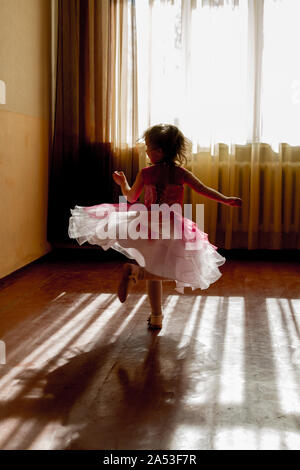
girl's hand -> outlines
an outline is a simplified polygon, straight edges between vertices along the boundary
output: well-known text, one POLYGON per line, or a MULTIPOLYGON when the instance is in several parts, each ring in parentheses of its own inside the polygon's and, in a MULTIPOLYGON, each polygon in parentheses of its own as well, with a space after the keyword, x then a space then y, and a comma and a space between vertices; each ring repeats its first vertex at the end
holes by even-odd
POLYGON ((227 197, 225 201, 225 204, 231 206, 237 207, 241 207, 242 205, 242 199, 241 199, 237 197, 227 197))
POLYGON ((123 172, 121 171, 115 171, 112 176, 113 176, 114 181, 119 185, 121 186, 121 185, 126 183, 126 178, 123 172))

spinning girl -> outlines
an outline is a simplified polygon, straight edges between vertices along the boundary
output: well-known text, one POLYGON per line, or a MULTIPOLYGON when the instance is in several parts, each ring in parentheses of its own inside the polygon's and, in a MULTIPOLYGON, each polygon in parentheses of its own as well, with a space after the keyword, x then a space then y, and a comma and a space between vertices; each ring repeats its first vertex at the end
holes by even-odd
POLYGON ((196 224, 185 218, 177 211, 168 220, 171 229, 168 237, 163 236, 164 230, 163 213, 154 231, 140 221, 151 222, 153 213, 162 207, 183 206, 184 185, 186 184, 198 193, 216 201, 231 206, 241 207, 243 201, 237 197, 228 197, 213 189, 206 186, 194 175, 182 166, 187 154, 188 141, 177 127, 172 125, 155 125, 146 130, 143 136, 145 140, 147 153, 152 165, 141 170, 131 188, 128 183, 123 171, 115 171, 112 178, 120 186, 128 204, 104 204, 88 207, 75 206, 69 224, 69 236, 76 239, 80 245, 85 242, 98 245, 105 249, 112 248, 135 260, 138 264, 128 263, 124 264, 118 291, 118 296, 121 302, 125 302, 131 286, 142 280, 147 280, 147 290, 151 307, 151 313, 148 319, 149 328, 162 328, 163 315, 162 308, 162 281, 167 280, 175 280, 177 291, 184 293, 184 287, 206 289, 221 277, 220 267, 226 260, 217 252, 217 248, 209 242, 207 234, 198 229, 196 224), (131 236, 126 231, 129 226, 139 226, 141 237, 131 236), (135 204, 144 187, 145 206, 135 204), (183 227, 184 234, 180 237, 174 235, 174 225, 183 227), (109 226, 110 237, 104 230, 109 226), (144 206, 144 218, 140 218, 144 206))

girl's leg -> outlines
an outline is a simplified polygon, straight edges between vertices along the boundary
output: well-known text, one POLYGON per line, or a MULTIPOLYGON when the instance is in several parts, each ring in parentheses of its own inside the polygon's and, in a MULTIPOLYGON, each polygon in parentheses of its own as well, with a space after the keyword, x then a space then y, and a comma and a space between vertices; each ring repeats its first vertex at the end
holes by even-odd
POLYGON ((160 281, 164 281, 170 280, 170 279, 163 277, 150 273, 143 268, 141 268, 143 271, 143 279, 147 280, 160 281))
POLYGON ((121 280, 118 289, 118 296, 122 304, 126 300, 129 289, 132 284, 136 284, 139 280, 156 281, 169 280, 167 279, 150 273, 143 268, 134 264, 126 263, 123 267, 123 271, 121 280))
POLYGON ((148 279, 147 282, 147 290, 150 303, 151 307, 151 314, 148 320, 149 328, 162 328, 162 317, 163 319, 162 310, 162 280, 156 280, 148 279))

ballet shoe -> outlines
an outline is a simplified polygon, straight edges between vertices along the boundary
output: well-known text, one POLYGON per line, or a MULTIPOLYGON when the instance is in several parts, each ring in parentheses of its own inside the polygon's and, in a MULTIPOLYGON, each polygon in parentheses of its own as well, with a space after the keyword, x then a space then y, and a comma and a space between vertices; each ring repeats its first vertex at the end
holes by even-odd
POLYGON ((163 316, 162 314, 158 315, 151 314, 148 318, 147 323, 148 321, 148 328, 151 329, 160 329, 162 328, 163 316))
POLYGON ((127 263, 123 266, 123 271, 121 280, 118 287, 118 297, 121 303, 125 302, 127 298, 128 292, 131 286, 137 283, 139 279, 142 279, 142 268, 133 264, 127 263))

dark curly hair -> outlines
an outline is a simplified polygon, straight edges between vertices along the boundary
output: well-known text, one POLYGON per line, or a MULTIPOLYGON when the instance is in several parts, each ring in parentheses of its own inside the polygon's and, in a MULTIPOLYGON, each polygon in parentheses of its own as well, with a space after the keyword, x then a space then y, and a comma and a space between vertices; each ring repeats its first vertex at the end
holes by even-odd
POLYGON ((160 148, 164 155, 163 161, 167 163, 172 164, 182 165, 187 163, 187 159, 190 142, 176 126, 169 124, 159 124, 151 127, 146 130, 143 135, 142 138, 146 140, 155 148, 160 148))

